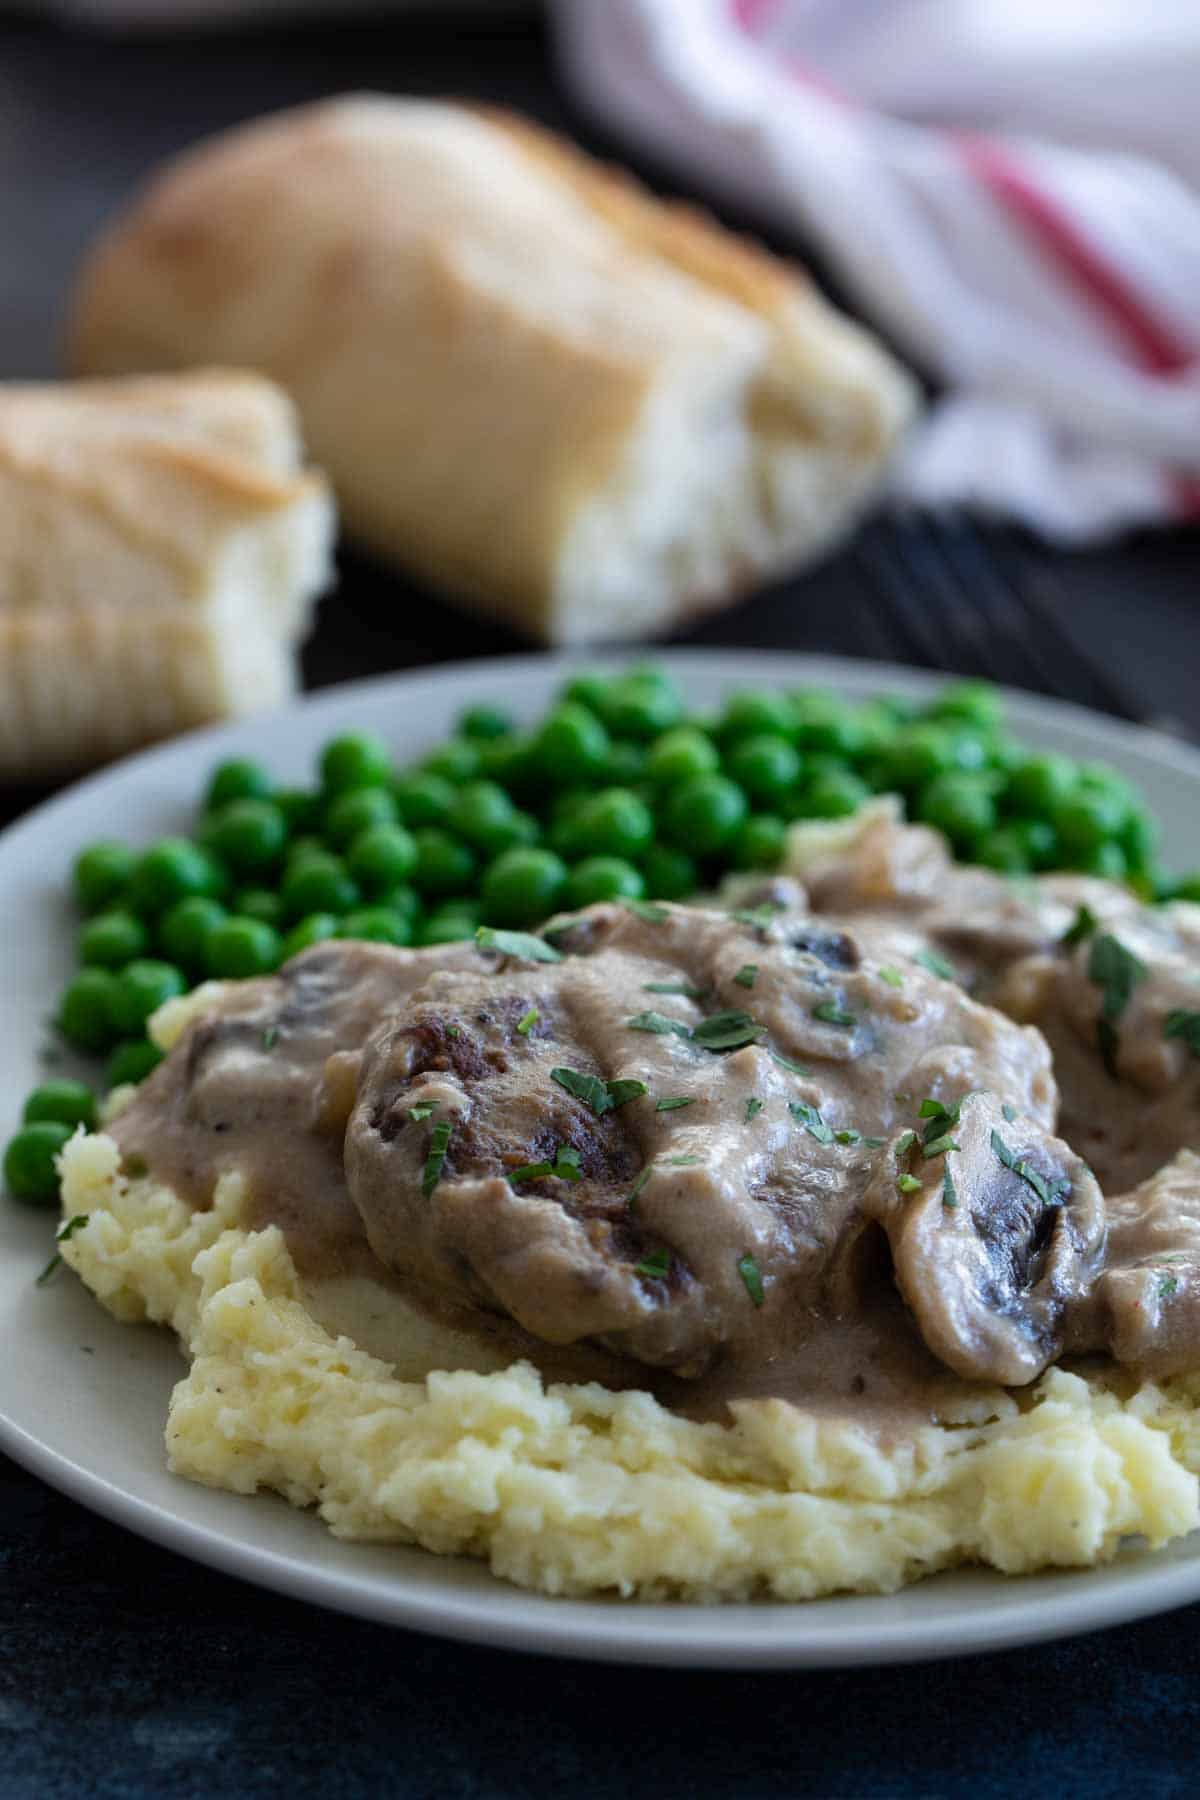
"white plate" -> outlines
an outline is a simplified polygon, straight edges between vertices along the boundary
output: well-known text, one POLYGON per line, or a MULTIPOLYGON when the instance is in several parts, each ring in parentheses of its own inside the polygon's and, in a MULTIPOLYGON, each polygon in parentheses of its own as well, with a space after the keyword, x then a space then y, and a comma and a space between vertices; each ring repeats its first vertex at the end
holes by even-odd
MULTIPOLYGON (((825 1666, 913 1659, 992 1649, 1109 1625, 1200 1598, 1200 1534, 1152 1557, 1130 1558, 1097 1570, 1011 1580, 982 1571, 941 1575, 891 1597, 847 1597, 801 1605, 745 1604, 718 1608, 554 1599, 529 1594, 493 1579, 481 1565, 402 1548, 340 1543, 314 1518, 270 1497, 241 1498, 169 1477, 164 1467, 163 1428, 169 1389, 183 1367, 166 1332, 118 1326, 69 1275, 39 1289, 32 1283, 49 1252, 47 1215, 0 1203, 0 1446, 47 1481, 128 1528, 198 1560, 270 1587, 371 1618, 492 1644, 612 1660, 722 1666, 825 1666)), ((48 1006, 72 968, 73 919, 62 881, 77 848, 102 834, 144 839, 187 827, 190 806, 211 763, 227 755, 260 755, 285 779, 304 780, 320 743, 335 731, 359 727, 383 732, 404 759, 445 734, 463 704, 493 698, 532 718, 567 666, 547 657, 479 663, 346 686, 259 721, 192 735, 94 776, 0 836, 0 938, 10 949, 0 1054, 0 1133, 7 1137, 23 1095, 39 1076, 36 1052, 48 1006)), ((1110 760, 1139 784, 1166 827, 1172 863, 1200 863, 1200 755, 1158 735, 1014 694, 1010 709, 1015 730, 1046 748, 1110 760)), ((887 690, 921 697, 938 685, 929 677, 880 665, 768 653, 676 652, 663 655, 696 706, 710 706, 730 687, 756 683, 821 684, 859 697, 887 690)))

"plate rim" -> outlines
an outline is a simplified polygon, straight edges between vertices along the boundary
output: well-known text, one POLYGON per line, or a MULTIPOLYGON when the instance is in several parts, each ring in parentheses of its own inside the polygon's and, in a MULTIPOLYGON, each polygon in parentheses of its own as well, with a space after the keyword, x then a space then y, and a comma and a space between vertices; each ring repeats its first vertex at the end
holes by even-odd
MULTIPOLYGON (((1002 1650, 1132 1621, 1200 1599, 1200 1553, 1192 1571, 1176 1562, 1147 1562, 1130 1582, 1088 1591, 1096 1569, 1052 1571, 1080 1591, 1036 1599, 1024 1584, 1037 1577, 1009 1578, 982 1571, 981 1579, 1011 1582, 1011 1595, 982 1614, 906 1619, 901 1607, 893 1624, 847 1621, 836 1633, 805 1633, 803 1623, 815 1602, 756 1601, 712 1606, 669 1601, 670 1622, 658 1623, 641 1602, 545 1596, 492 1577, 496 1590, 435 1591, 400 1580, 383 1582, 366 1564, 361 1575, 323 1566, 319 1558, 275 1551, 168 1510, 40 1441, 25 1425, 0 1407, 0 1448, 36 1476, 101 1516, 167 1549, 242 1580, 334 1610, 460 1641, 569 1658, 647 1665, 753 1668, 879 1666, 1002 1650), (709 1632, 703 1622, 724 1621, 709 1632)), ((525 680, 548 687, 571 671, 613 671, 651 658, 686 679, 689 669, 737 683, 756 667, 774 684, 817 681, 858 691, 891 687, 920 696, 962 678, 890 663, 793 651, 634 646, 593 658, 570 652, 521 654, 388 672, 306 693, 275 713, 201 728, 115 761, 64 788, 0 832, 0 862, 110 782, 170 768, 242 736, 269 734, 297 715, 319 722, 393 689, 423 684, 448 691, 525 680)), ((1200 786, 1200 751, 1159 731, 1019 690, 1000 687, 1019 731, 1032 712, 1033 720, 1146 756, 1200 786)), ((936 1576, 899 1591, 895 1599, 916 1593, 936 1576)))

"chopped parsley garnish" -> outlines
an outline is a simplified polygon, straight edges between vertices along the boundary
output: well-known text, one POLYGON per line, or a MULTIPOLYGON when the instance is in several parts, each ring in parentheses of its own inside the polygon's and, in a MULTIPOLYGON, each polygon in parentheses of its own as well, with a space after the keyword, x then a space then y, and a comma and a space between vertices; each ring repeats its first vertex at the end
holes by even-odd
POLYGON ((818 1021, 842 1028, 852 1029, 857 1026, 858 1021, 856 1016, 843 1010, 833 1001, 825 1001, 812 1008, 812 1017, 818 1021))
POLYGON ((856 1145, 862 1142, 862 1134, 853 1128, 840 1129, 834 1133, 835 1139, 840 1145, 856 1145))
POLYGON ((1001 1111, 1005 1121, 1011 1124, 1015 1121, 1016 1115, 1016 1111, 1011 1103, 1004 1102, 1001 1107, 1001 1111))
POLYGON ((956 973, 954 967, 948 960, 932 949, 926 948, 915 953, 913 960, 935 976, 947 980, 956 980, 956 973))
POLYGON ((1183 1009, 1173 1009, 1166 1017, 1163 1034, 1166 1039, 1180 1038, 1194 1056, 1200 1057, 1200 1012, 1190 1011, 1183 1009))
POLYGON ((645 1166, 638 1177, 628 1197, 626 1204, 631 1208, 650 1179, 654 1171, 654 1166, 651 1162, 645 1166))
POLYGON ((693 1154, 681 1154, 668 1157, 664 1160, 671 1166, 683 1167, 701 1166, 703 1158, 693 1154))
POLYGON ((578 1182, 582 1177, 579 1152, 571 1147, 561 1146, 557 1149, 554 1163, 544 1161, 534 1164, 523 1165, 510 1171, 507 1178, 511 1184, 515 1185, 548 1177, 556 1177, 578 1182))
POLYGON ((897 1160, 909 1152, 917 1140, 917 1134, 915 1130, 908 1128, 897 1137, 895 1148, 895 1153, 897 1160))
POLYGON ((440 1179, 453 1126, 452 1121, 444 1120, 433 1126, 430 1137, 430 1146, 424 1167, 422 1181, 422 1191, 426 1198, 431 1196, 440 1179))
POLYGON ((688 1038, 692 1035, 691 1028, 684 1022, 652 1010, 639 1013, 625 1021, 630 1029, 661 1035, 676 1035, 688 1038))
POLYGON ((772 1049, 768 1052, 776 1064, 789 1072, 802 1077, 808 1078, 811 1073, 806 1067, 791 1059, 776 1050, 772 1049))
POLYGON ((1178 1279, 1172 1275, 1166 1275, 1161 1278, 1158 1284, 1157 1291, 1159 1299, 1165 1299, 1175 1294, 1178 1288, 1178 1279))
POLYGON ((432 1115, 438 1108, 439 1102, 426 1101, 418 1103, 409 1109, 409 1117, 411 1121, 419 1123, 432 1115))
POLYGON ((446 1034, 449 1039, 455 1040, 459 1038, 461 1034, 461 1028, 456 1024, 452 1024, 447 1027, 446 1034))
POLYGON ((676 995, 699 1001, 705 997, 706 990, 686 982, 653 982, 643 984, 643 991, 659 994, 676 995))
POLYGON ((900 971, 892 966, 881 966, 878 971, 879 977, 892 988, 900 988, 903 984, 903 977, 900 971))
POLYGON ((1063 946, 1075 946, 1092 936, 1098 928, 1099 922, 1091 908, 1085 904, 1081 904, 1077 909, 1073 922, 1062 935, 1059 941, 1063 946))
POLYGON ((948 1159, 944 1168, 942 1195, 942 1205, 948 1210, 956 1209, 958 1204, 957 1190, 953 1178, 948 1159))
POLYGON ((788 1102, 788 1110, 804 1127, 808 1133, 816 1141, 822 1144, 828 1144, 834 1141, 833 1130, 824 1120, 818 1107, 813 1106, 801 1101, 788 1102))
POLYGON ((681 1109, 694 1104, 694 1097, 686 1096, 668 1096, 657 1100, 655 1106, 656 1112, 666 1112, 681 1109))
POLYGON ((1035 1194, 1045 1207, 1059 1206, 1070 1191, 1071 1183, 1065 1178, 1047 1180, 1026 1159, 1019 1159, 993 1128, 990 1137, 991 1148, 1001 1163, 1019 1177, 1035 1194))
POLYGON ((1093 938, 1087 964, 1088 979, 1102 989, 1102 1009, 1097 1025, 1097 1041, 1103 1063, 1110 1076, 1117 1077, 1118 1035, 1115 1022, 1127 1006, 1134 988, 1147 974, 1146 966, 1110 932, 1093 938))
POLYGON ((905 1173, 899 1177, 896 1185, 901 1193, 910 1193, 920 1191, 922 1185, 919 1179, 912 1175, 905 1173))
POLYGON ((599 1117, 624 1105, 648 1092, 647 1084, 636 1080, 625 1079, 606 1081, 597 1076, 563 1067, 557 1067, 550 1070, 551 1079, 586 1105, 599 1117))
POLYGON ((738 1272, 752 1302, 756 1308, 761 1308, 765 1300, 763 1280, 756 1260, 752 1255, 746 1254, 739 1259, 737 1265, 738 1272))
POLYGON ((928 1121, 922 1135, 922 1155, 927 1158, 945 1154, 949 1151, 961 1148, 950 1135, 951 1129, 959 1124, 962 1099, 948 1107, 931 1097, 927 1097, 921 1102, 918 1115, 928 1121))
POLYGON ((869 1148, 876 1148, 883 1147, 887 1140, 883 1137, 867 1136, 862 1139, 863 1146, 869 1148))
POLYGON ((764 1102, 755 1095, 747 1099, 745 1109, 745 1122, 749 1122, 759 1115, 764 1110, 764 1102))
MULTIPOLYGON (((86 1214, 75 1215, 60 1226, 55 1236, 55 1244, 61 1244, 69 1240, 80 1229, 88 1223, 90 1215, 86 1214)), ((57 1250, 50 1260, 36 1278, 35 1285, 42 1286, 49 1281, 63 1260, 57 1250)))
POLYGON ((539 1010, 536 1006, 532 1006, 517 1023, 516 1030, 518 1034, 528 1036, 539 1019, 539 1010))
POLYGON ((628 898, 622 901, 623 906, 645 922, 657 924, 664 922, 670 917, 669 909, 661 904, 628 898))
POLYGON ((280 1033, 278 1025, 270 1025, 264 1030, 262 1038, 262 1048, 268 1052, 272 1050, 278 1041, 280 1033))
POLYGON ((749 990, 753 988, 758 972, 758 965, 750 964, 744 964, 732 978, 737 984, 749 990))
POLYGON ((481 926, 476 933, 476 941, 479 948, 526 960, 551 963, 563 960, 562 953, 542 937, 528 933, 481 926))
POLYGON ((697 1025, 692 1035, 695 1041, 713 1052, 736 1049, 759 1041, 763 1030, 747 1012, 737 1010, 721 1012, 710 1016, 697 1025))
POLYGON ((638 1275, 651 1279, 663 1279, 668 1275, 671 1263, 671 1252, 666 1249, 659 1249, 651 1252, 635 1266, 635 1271, 638 1275))
POLYGON ((749 909, 735 909, 728 914, 733 920, 751 927, 761 934, 769 928, 779 913, 787 909, 781 904, 767 902, 755 908, 749 909))

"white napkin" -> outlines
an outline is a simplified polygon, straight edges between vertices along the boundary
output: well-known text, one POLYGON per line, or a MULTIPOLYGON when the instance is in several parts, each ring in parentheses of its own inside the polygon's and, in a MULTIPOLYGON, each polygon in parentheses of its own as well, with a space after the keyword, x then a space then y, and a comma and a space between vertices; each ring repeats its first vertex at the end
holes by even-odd
POLYGON ((555 0, 562 64, 580 102, 717 194, 797 231, 817 247, 855 304, 945 387, 896 475, 903 496, 925 503, 959 503, 1017 518, 1057 541, 1087 541, 1136 525, 1200 518, 1200 0, 555 0))

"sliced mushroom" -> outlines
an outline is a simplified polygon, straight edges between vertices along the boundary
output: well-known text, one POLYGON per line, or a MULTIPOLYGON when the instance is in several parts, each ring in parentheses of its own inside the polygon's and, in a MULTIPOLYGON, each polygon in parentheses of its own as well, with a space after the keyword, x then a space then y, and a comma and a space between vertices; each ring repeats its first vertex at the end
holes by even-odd
POLYGON ((962 1100, 957 1121, 935 1135, 954 1144, 926 1157, 920 1142, 875 1175, 866 1204, 884 1224, 891 1245, 896 1281, 930 1350, 964 1378, 1020 1385, 1035 1379, 1063 1350, 1067 1306, 1086 1289, 1104 1241, 1104 1203, 1093 1175, 1066 1145, 1019 1116, 1009 1120, 989 1096, 975 1093, 962 1100))

